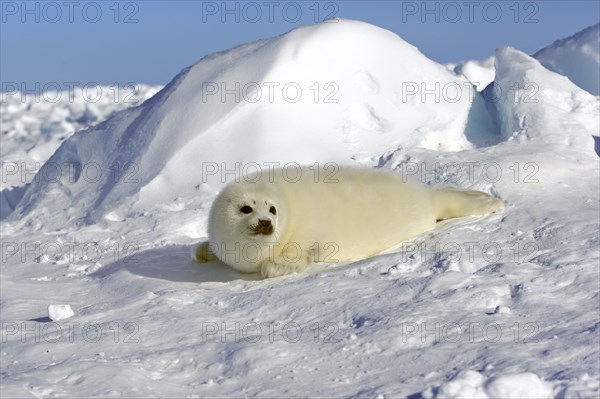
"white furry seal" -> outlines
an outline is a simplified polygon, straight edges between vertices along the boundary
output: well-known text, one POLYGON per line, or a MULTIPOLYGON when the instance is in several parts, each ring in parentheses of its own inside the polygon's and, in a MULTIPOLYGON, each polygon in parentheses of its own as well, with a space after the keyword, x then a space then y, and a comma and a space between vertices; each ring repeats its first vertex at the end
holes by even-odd
POLYGON ((302 167, 291 173, 283 169, 274 169, 228 184, 216 198, 211 208, 208 225, 209 240, 193 248, 192 256, 195 261, 206 262, 218 259, 240 272, 259 272, 267 278, 305 270, 311 263, 359 260, 386 250, 409 238, 434 228, 437 221, 449 218, 492 213, 503 206, 503 202, 483 192, 473 191, 431 189, 411 181, 404 181, 399 175, 383 170, 354 167, 335 167, 333 174, 330 167, 302 167))

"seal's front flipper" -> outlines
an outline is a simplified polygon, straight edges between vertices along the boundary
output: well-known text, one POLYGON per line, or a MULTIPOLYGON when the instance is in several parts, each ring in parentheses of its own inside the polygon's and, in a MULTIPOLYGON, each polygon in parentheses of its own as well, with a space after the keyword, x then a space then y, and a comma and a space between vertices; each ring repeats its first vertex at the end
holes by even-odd
POLYGON ((299 273, 304 271, 308 266, 305 262, 299 262, 293 263, 281 261, 276 263, 267 259, 261 266, 261 275, 265 278, 270 278, 282 276, 294 273, 299 273))
POLYGON ((466 190, 442 189, 433 191, 432 200, 437 220, 442 220, 450 218, 474 215, 483 215, 491 213, 503 208, 504 204, 501 200, 483 192, 466 190))
POLYGON ((198 244, 192 247, 191 252, 192 260, 196 262, 203 263, 211 262, 218 260, 218 259, 210 247, 211 243, 207 241, 198 244))

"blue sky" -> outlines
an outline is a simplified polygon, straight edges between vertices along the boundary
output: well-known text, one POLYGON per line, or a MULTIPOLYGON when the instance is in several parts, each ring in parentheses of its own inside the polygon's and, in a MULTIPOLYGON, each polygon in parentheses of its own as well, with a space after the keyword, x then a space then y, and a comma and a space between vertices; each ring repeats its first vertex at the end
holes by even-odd
POLYGON ((132 82, 165 84, 181 70, 207 54, 260 38, 271 37, 288 31, 301 24, 311 24, 330 16, 358 19, 389 29, 417 47, 431 59, 440 62, 480 59, 492 55, 496 47, 508 44, 531 54, 556 40, 570 35, 600 21, 600 6, 598 1, 297 1, 257 1, 253 2, 193 1, 12 1, 0 0, 0 81, 23 84, 29 90, 38 84, 73 82, 83 85, 92 83, 125 85, 132 82))

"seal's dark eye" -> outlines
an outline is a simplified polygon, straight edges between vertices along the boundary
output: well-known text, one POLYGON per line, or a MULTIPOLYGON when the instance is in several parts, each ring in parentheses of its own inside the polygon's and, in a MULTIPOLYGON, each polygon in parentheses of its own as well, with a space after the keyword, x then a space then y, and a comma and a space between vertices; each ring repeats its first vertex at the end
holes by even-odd
POLYGON ((247 214, 252 213, 253 210, 251 206, 245 205, 240 208, 240 212, 247 214))
POLYGON ((271 206, 269 210, 269 212, 273 214, 274 215, 276 215, 276 208, 273 206, 271 206))

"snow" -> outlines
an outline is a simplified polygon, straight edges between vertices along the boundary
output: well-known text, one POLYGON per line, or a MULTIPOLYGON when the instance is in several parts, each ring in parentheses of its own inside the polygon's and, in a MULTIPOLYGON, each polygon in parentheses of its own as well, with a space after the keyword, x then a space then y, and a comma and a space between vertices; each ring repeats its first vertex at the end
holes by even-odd
POLYGON ((71 317, 75 314, 71 307, 67 304, 63 304, 61 305, 49 305, 48 308, 49 319, 53 321, 57 321, 66 319, 71 317))
POLYGON ((435 390, 429 390, 423 393, 424 399, 446 399, 459 398, 468 399, 472 398, 483 399, 504 398, 509 399, 530 398, 551 399, 553 396, 552 389, 552 385, 539 379, 539 377, 532 373, 506 374, 486 380, 485 376, 475 371, 470 370, 461 372, 450 381, 443 384, 435 390))
MULTIPOLYGON (((157 94, 137 106, 111 101, 99 104, 32 101, 28 111, 18 102, 2 97, 2 266, 0 275, 2 327, 2 395, 8 397, 88 396, 143 397, 482 397, 596 397, 600 394, 599 283, 599 99, 519 49, 502 47, 492 56, 494 76, 489 62, 466 61, 449 69, 428 59, 413 46, 386 30, 358 21, 334 20, 208 56, 179 74, 157 94), (488 191, 507 202, 503 213, 448 221, 386 253, 350 264, 317 264, 306 273, 265 280, 256 275, 243 275, 217 263, 202 265, 190 261, 190 248, 205 237, 210 202, 224 183, 254 166, 293 163, 350 163, 389 169, 437 188, 449 186, 488 191), (48 304, 68 304, 74 314, 65 320, 53 319, 48 304), (45 162, 36 175, 21 172, 33 162, 45 162), (293 89, 299 87, 303 94, 293 103, 293 89), (97 117, 81 118, 86 107, 97 117), (248 95, 260 87, 261 99, 248 95), (71 135, 71 129, 89 128, 71 135)), ((571 47, 588 36, 574 34, 571 47)))
MULTIPOLYGON (((138 105, 155 94, 161 88, 140 84, 124 87, 91 85, 86 87, 76 86, 68 88, 62 91, 42 90, 38 93, 27 93, 23 94, 15 89, 1 93, 0 118, 2 145, 0 149, 0 157, 2 161, 2 178, 0 182, 0 205, 1 203, 0 219, 4 219, 13 210, 23 193, 22 185, 31 182, 38 171, 64 140, 70 137, 74 132, 97 124, 123 108, 138 105)), ((5 87, 12 88, 8 83, 5 87)))
MULTIPOLYGON (((355 20, 300 28, 271 40, 251 43, 223 53, 213 55, 185 70, 148 102, 86 132, 78 134, 60 147, 40 173, 49 174, 60 167, 61 189, 46 187, 47 181, 33 182, 16 210, 16 214, 23 215, 34 209, 36 213, 55 213, 53 209, 57 201, 71 208, 67 218, 72 222, 83 218, 88 224, 97 222, 118 203, 125 215, 145 212, 158 204, 197 195, 198 185, 202 194, 213 195, 225 181, 226 173, 238 163, 253 163, 265 168, 272 164, 327 162, 349 163, 351 159, 361 159, 400 147, 420 147, 438 150, 457 151, 475 147, 464 131, 492 142, 493 132, 478 129, 487 122, 467 118, 477 90, 465 79, 455 76, 442 66, 428 59, 415 48, 390 32, 355 20), (181 170, 190 168, 199 171, 193 183, 181 170), (95 165, 105 165, 107 170, 98 179, 95 165), (74 174, 85 178, 65 178, 74 174), (321 114, 326 118, 306 117, 321 114)), ((65 218, 54 217, 45 227, 62 226, 65 218)))
POLYGON ((500 305, 498 306, 497 306, 494 312, 494 313, 499 314, 506 313, 510 313, 510 308, 506 306, 500 305))
POLYGON ((578 88, 566 78, 540 67, 537 61, 525 54, 508 46, 498 50, 496 54, 496 76, 493 84, 485 89, 489 94, 488 98, 494 100, 496 120, 500 127, 500 134, 505 140, 516 139, 521 142, 528 140, 542 141, 544 145, 556 144, 586 152, 591 152, 594 146, 592 136, 598 133, 597 116, 600 111, 596 97, 578 88))
POLYGON ((550 70, 564 75, 581 88, 594 95, 600 95, 600 23, 589 27, 577 33, 570 37, 556 41, 551 45, 535 53, 534 57, 540 61, 544 66, 550 70))
POLYGON ((495 73, 495 57, 491 56, 481 61, 473 60, 462 61, 456 64, 447 64, 446 67, 457 75, 462 75, 477 88, 477 91, 481 91, 489 84, 494 81, 495 73))

